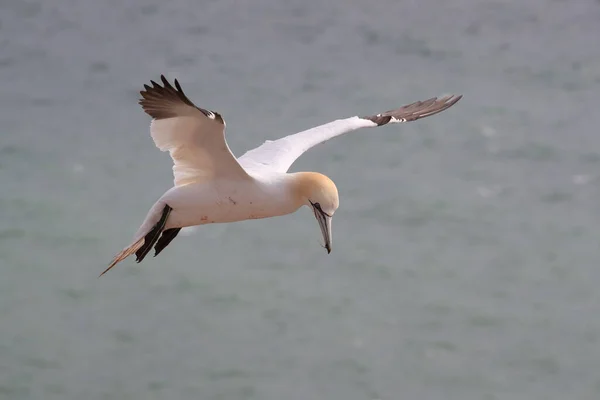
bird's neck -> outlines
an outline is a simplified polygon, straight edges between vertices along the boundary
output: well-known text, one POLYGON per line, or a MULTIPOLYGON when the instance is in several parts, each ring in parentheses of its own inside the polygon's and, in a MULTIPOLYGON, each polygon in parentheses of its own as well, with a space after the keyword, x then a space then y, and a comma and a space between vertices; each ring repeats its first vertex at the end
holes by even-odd
POLYGON ((284 215, 293 213, 303 206, 307 204, 308 200, 302 195, 302 189, 298 179, 299 173, 281 173, 265 176, 254 176, 258 191, 256 195, 262 199, 261 203, 267 207, 274 215, 284 215))

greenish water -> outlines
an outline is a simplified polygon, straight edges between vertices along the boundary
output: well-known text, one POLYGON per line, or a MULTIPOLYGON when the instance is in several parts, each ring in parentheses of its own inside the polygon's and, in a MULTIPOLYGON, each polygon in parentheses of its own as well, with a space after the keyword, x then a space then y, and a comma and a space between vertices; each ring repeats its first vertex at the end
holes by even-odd
POLYGON ((87 1, 0 1, 0 399, 298 399, 424 399, 597 399, 600 395, 599 247, 600 227, 600 117, 597 98, 600 88, 600 4, 596 1, 390 1, 253 1, 87 1), (179 79, 197 105, 220 111, 227 120, 229 146, 238 155, 264 141, 346 116, 369 114, 448 92, 466 96, 455 107, 437 116, 411 124, 362 131, 328 142, 304 155, 291 169, 321 171, 337 182, 342 202, 334 220, 334 250, 329 257, 319 245, 320 231, 308 209, 282 218, 203 227, 191 236, 181 236, 158 257, 136 264, 130 259, 97 280, 112 256, 128 243, 153 201, 172 185, 169 156, 156 150, 148 134, 148 119, 135 102, 142 85, 162 74, 179 79))

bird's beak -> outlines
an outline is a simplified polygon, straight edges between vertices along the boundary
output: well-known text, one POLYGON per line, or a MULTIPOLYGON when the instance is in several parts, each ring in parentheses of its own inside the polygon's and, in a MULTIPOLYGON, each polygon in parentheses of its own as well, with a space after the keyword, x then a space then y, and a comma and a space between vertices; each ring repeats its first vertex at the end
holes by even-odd
POLYGON ((313 210, 320 227, 328 254, 331 252, 331 240, 332 236, 331 233, 331 229, 332 217, 322 211, 320 208, 313 206, 313 210))

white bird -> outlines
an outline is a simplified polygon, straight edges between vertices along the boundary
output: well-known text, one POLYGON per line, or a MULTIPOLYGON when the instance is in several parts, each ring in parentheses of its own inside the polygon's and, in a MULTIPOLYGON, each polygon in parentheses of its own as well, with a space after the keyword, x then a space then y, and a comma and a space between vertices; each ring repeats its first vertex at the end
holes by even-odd
POLYGON ((339 204, 337 188, 331 179, 322 174, 314 172, 286 173, 299 156, 314 146, 340 135, 362 128, 413 121, 444 111, 459 101, 462 96, 448 96, 420 101, 376 115, 341 119, 273 141, 268 141, 237 159, 230 150, 225 139, 225 121, 219 113, 195 106, 186 96, 177 80, 174 87, 161 74, 162 86, 151 80, 152 86, 145 85, 139 103, 145 112, 152 117, 150 132, 156 146, 162 151, 168 151, 173 161, 174 187, 165 192, 152 207, 134 237, 133 243, 117 254, 102 275, 134 252, 140 263, 154 246, 156 256, 174 239, 182 228, 213 223, 222 223, 279 216, 292 213, 307 205, 313 212, 319 224, 327 252, 331 252, 332 237, 331 224, 333 215, 339 204))

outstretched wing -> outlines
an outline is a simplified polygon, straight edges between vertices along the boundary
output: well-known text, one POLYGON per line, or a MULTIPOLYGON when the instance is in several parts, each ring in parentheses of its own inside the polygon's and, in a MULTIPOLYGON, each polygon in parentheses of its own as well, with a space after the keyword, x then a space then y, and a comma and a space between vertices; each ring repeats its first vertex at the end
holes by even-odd
POLYGON ((169 151, 174 164, 173 169, 175 186, 183 185, 221 177, 233 179, 245 179, 249 177, 229 149, 224 136, 225 123, 221 115, 215 112, 197 107, 187 98, 177 80, 174 81, 175 88, 161 75, 162 86, 151 80, 152 86, 144 85, 145 90, 140 92, 142 98, 139 103, 147 114, 153 118, 151 125, 151 135, 156 146, 162 151, 169 151))
POLYGON ((357 116, 338 120, 298 133, 290 135, 274 141, 267 141, 262 145, 245 153, 239 160, 242 165, 247 168, 267 168, 280 172, 286 172, 296 159, 312 147, 335 137, 361 128, 382 126, 387 124, 413 121, 439 113, 447 109, 459 101, 463 96, 451 96, 433 98, 423 101, 419 101, 399 108, 375 115, 362 117, 357 116))

